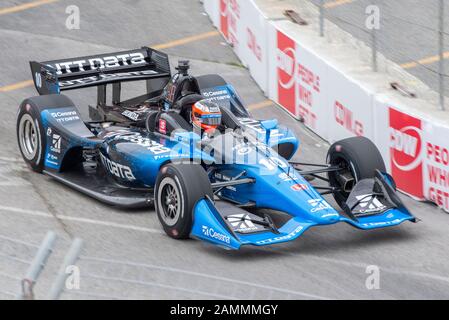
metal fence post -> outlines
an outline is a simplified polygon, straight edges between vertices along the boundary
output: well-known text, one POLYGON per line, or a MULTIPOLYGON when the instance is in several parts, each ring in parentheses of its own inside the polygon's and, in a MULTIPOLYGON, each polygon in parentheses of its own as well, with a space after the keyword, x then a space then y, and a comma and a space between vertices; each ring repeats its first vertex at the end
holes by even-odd
POLYGON ((75 264, 79 256, 83 244, 83 240, 79 238, 75 238, 69 250, 66 255, 62 264, 59 270, 55 280, 50 290, 49 299, 52 300, 57 300, 62 292, 63 291, 68 274, 66 273, 67 267, 75 264))
POLYGON ((374 72, 376 72, 378 71, 377 54, 377 31, 375 27, 371 29, 371 33, 372 49, 372 68, 374 72))
POLYGON ((320 27, 320 37, 323 37, 324 35, 324 0, 320 0, 319 9, 319 13, 320 15, 319 19, 320 27))
POLYGON ((22 280, 20 293, 16 297, 16 299, 33 299, 33 287, 37 280, 45 265, 45 264, 53 249, 54 244, 56 240, 56 235, 53 231, 49 231, 46 235, 39 248, 29 267, 27 271, 24 279, 22 280))
POLYGON ((445 102, 444 81, 444 11, 445 7, 444 4, 444 0, 439 0, 439 86, 440 106, 441 110, 445 110, 445 102))

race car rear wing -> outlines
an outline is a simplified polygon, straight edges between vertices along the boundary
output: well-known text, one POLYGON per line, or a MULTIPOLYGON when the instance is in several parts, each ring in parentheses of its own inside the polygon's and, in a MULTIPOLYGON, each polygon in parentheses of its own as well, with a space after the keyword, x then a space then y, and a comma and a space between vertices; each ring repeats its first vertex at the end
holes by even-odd
POLYGON ((141 49, 91 56, 41 62, 31 61, 30 65, 35 86, 40 95, 60 93, 59 91, 83 88, 121 82, 152 79, 169 80, 171 75, 168 56, 166 54, 147 47, 142 47, 141 49))

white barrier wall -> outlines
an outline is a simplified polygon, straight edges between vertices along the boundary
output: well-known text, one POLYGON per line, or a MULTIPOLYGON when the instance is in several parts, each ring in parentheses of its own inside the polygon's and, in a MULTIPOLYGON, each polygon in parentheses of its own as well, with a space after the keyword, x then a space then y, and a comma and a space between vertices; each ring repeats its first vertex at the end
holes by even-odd
POLYGON ((376 128, 375 141, 384 158, 388 170, 394 177, 399 189, 417 199, 423 199, 423 170, 422 159, 423 141, 422 136, 423 122, 418 118, 408 114, 404 113, 404 107, 400 106, 394 106, 385 99, 379 98, 374 103, 375 111, 375 124, 376 128))
POLYGON ((268 21, 252 0, 204 0, 205 11, 210 15, 214 24, 219 30, 227 41, 233 46, 233 49, 241 61, 243 65, 249 69, 250 73, 256 82, 265 93, 268 94, 268 64, 267 55, 268 51, 267 47, 268 35, 267 31, 268 27, 268 21))
POLYGON ((338 140, 352 136, 365 136, 374 141, 373 104, 373 95, 367 90, 351 79, 345 76, 343 72, 338 71, 335 67, 329 66, 327 74, 327 80, 329 87, 326 104, 326 113, 330 115, 328 141, 332 143, 338 140))
POLYGON ((239 47, 238 55, 244 65, 249 69, 250 73, 256 82, 264 92, 266 94, 268 94, 268 59, 267 55, 268 51, 267 47, 268 39, 268 23, 263 15, 255 5, 252 0, 242 0, 244 1, 239 1, 241 5, 241 21, 241 37, 242 41, 239 47))
POLYGON ((394 106, 383 99, 376 99, 375 104, 376 138, 375 140, 383 155, 390 171, 394 177, 399 189, 416 199, 421 200, 427 199, 437 204, 445 210, 449 212, 449 143, 448 139, 449 129, 445 127, 415 115, 411 115, 405 106, 394 106))
POLYGON ((330 117, 326 108, 327 97, 329 92, 328 67, 326 63, 299 43, 295 41, 289 36, 278 30, 276 23, 270 23, 269 28, 268 57, 269 55, 269 97, 280 105, 295 118, 302 119, 307 126, 325 139, 329 138, 328 132, 328 128, 330 117))
POLYGON ((203 0, 203 4, 205 12, 207 13, 211 20, 214 26, 218 28, 219 24, 220 10, 220 5, 221 5, 220 1, 216 0, 203 0))
POLYGON ((387 169, 394 177, 399 190, 418 200, 430 200, 449 212, 449 132, 449 128, 435 123, 410 112, 410 108, 391 102, 387 97, 376 95, 372 92, 317 54, 303 42, 298 34, 294 37, 285 32, 287 21, 269 21, 251 0, 204 0, 204 5, 214 24, 228 41, 244 65, 248 66, 252 76, 265 93, 296 119, 302 119, 306 126, 331 143, 347 137, 361 135, 366 136, 376 143, 385 160, 387 169))

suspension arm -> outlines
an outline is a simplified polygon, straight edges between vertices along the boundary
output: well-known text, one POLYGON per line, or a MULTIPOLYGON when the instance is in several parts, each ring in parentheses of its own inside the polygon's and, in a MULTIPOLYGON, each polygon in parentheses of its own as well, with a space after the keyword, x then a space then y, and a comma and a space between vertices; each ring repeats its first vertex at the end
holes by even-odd
POLYGON ((320 169, 308 170, 301 170, 298 168, 294 166, 295 169, 302 175, 313 175, 321 173, 331 172, 335 172, 341 170, 343 169, 339 166, 327 166, 320 169))
POLYGON ((233 180, 220 182, 216 182, 211 184, 213 189, 220 189, 225 187, 239 185, 253 183, 256 181, 254 178, 242 178, 244 179, 233 180))

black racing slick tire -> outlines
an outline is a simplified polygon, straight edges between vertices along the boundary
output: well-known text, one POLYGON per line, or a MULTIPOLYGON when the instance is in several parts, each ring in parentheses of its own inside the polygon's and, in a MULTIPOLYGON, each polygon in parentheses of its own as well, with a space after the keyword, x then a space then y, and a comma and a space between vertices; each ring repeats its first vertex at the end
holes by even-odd
POLYGON ((206 172, 200 165, 194 164, 169 164, 162 167, 156 181, 155 188, 155 209, 159 220, 166 234, 172 238, 177 239, 184 239, 189 238, 193 224, 193 210, 197 202, 207 195, 213 199, 213 193, 210 181, 206 172))
POLYGON ((73 102, 66 96, 58 94, 52 94, 29 98, 23 101, 19 107, 16 125, 16 132, 19 148, 24 160, 30 167, 34 171, 40 173, 43 171, 45 159, 46 141, 46 134, 41 117, 41 110, 73 106, 74 106, 73 102))
POLYGON ((330 186, 341 190, 338 192, 334 193, 334 198, 341 207, 346 201, 352 189, 356 183, 363 179, 371 178, 375 177, 376 169, 382 172, 386 171, 384 161, 378 149, 371 140, 365 137, 351 137, 334 143, 329 149, 327 156, 327 163, 333 166, 340 166, 343 170, 329 172, 328 175, 330 186))
POLYGON ((40 114, 39 109, 33 101, 32 99, 26 99, 20 106, 16 126, 17 139, 20 151, 24 160, 31 169, 36 172, 41 173, 43 169, 45 160, 46 138, 46 134, 43 127, 40 114))

